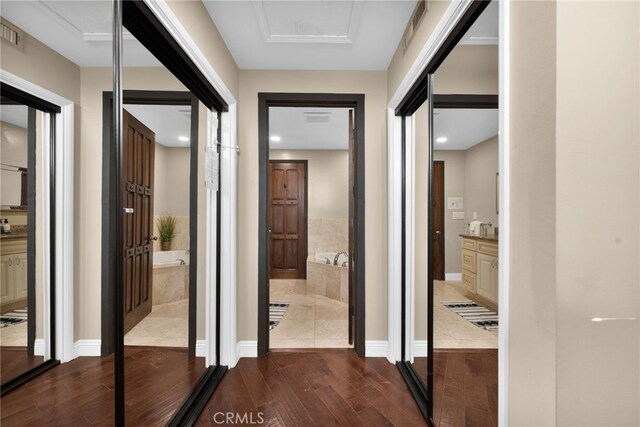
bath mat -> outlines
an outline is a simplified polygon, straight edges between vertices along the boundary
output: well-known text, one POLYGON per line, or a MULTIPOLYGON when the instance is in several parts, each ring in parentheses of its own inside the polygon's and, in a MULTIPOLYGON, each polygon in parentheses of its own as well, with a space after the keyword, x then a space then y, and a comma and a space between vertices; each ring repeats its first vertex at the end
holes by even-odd
POLYGON ((17 309, 11 312, 4 314, 0 316, 0 328, 3 328, 20 324, 27 321, 27 307, 22 309, 17 309))
POLYGON ((465 300, 463 301, 442 302, 443 305, 470 322, 475 325, 486 330, 498 330, 498 314, 472 301, 465 300))
POLYGON ((290 303, 286 302, 277 301, 273 301, 268 305, 270 306, 269 311, 269 329, 272 330, 277 326, 288 309, 290 303))

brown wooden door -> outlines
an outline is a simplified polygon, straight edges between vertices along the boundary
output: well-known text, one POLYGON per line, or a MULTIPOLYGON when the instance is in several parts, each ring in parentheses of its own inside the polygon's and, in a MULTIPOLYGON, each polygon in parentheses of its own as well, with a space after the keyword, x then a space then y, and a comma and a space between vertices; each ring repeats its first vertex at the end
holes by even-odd
POLYGON ((125 334, 151 312, 152 307, 153 229, 153 195, 155 142, 155 134, 125 110, 123 114, 124 141, 123 148, 123 174, 124 196, 123 207, 133 209, 133 213, 124 214, 123 230, 124 256, 124 316, 125 334))
POLYGON ((445 280, 445 255, 444 224, 444 200, 445 196, 444 187, 444 161, 434 161, 433 179, 434 203, 433 207, 434 223, 434 280, 445 280))
POLYGON ((355 148, 355 129, 354 110, 350 109, 349 114, 349 182, 348 186, 349 214, 349 229, 348 233, 349 243, 348 254, 349 264, 349 274, 348 278, 349 290, 349 302, 348 306, 349 312, 349 335, 348 333, 349 344, 353 344, 355 333, 355 267, 354 263, 355 257, 355 226, 354 222, 355 216, 355 161, 356 157, 355 148))
POLYGON ((302 279, 306 278, 306 231, 307 227, 305 198, 306 194, 306 161, 270 161, 269 175, 270 219, 270 279, 302 279))

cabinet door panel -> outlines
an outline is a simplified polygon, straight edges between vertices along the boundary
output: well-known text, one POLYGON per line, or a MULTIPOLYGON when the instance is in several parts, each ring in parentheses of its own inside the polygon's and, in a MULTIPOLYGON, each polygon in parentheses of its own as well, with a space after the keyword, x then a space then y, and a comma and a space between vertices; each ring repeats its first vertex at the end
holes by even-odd
POLYGON ((497 302, 497 285, 496 281, 497 277, 496 270, 497 272, 497 257, 479 253, 477 255, 477 274, 476 283, 477 293, 481 296, 495 303, 497 302))
POLYGON ((0 303, 3 304, 10 303, 15 299, 13 289, 13 283, 14 281, 12 277, 13 269, 13 255, 7 255, 3 256, 0 256, 0 303))
POLYGON ((14 259, 15 279, 15 300, 26 299, 28 290, 27 289, 27 254, 25 253, 15 255, 14 259))

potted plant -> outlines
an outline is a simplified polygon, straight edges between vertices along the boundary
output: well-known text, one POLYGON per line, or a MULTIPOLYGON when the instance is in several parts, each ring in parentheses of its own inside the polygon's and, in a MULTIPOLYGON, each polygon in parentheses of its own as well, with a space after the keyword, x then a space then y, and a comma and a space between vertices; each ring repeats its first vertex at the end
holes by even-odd
POLYGON ((157 220, 157 224, 160 240, 161 246, 161 250, 166 251, 171 249, 171 242, 175 234, 176 222, 176 217, 172 215, 165 214, 160 216, 157 220))

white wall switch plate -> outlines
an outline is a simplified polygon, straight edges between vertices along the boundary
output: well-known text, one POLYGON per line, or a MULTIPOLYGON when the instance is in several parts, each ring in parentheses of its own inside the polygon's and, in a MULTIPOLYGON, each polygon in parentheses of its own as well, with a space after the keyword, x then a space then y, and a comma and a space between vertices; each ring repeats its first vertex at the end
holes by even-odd
POLYGON ((459 210, 463 209, 463 197, 448 197, 447 206, 449 211, 450 210, 459 210))
POLYGON ((465 218, 464 211, 460 211, 462 212, 453 212, 452 215, 452 219, 455 220, 464 220, 465 218))

